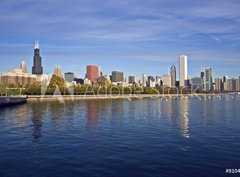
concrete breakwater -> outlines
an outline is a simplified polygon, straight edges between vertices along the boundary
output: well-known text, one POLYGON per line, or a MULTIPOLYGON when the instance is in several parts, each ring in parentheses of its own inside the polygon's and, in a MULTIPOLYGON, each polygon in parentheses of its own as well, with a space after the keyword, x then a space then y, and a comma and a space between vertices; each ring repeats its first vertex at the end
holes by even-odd
POLYGON ((20 104, 26 103, 27 101, 28 100, 24 97, 0 97, 0 107, 7 106, 15 105, 20 104))
POLYGON ((85 100, 104 99, 134 99, 153 98, 164 98, 169 99, 173 98, 173 99, 178 97, 181 98, 181 97, 185 98, 187 97, 207 96, 216 95, 214 94, 173 94, 128 94, 130 95, 126 94, 122 95, 122 94, 117 95, 111 94, 113 95, 106 95, 102 94, 104 95, 71 95, 73 96, 67 95, 42 95, 44 96, 38 95, 28 95, 27 97, 29 101, 32 100, 42 100, 42 101, 63 99, 64 100, 85 100))

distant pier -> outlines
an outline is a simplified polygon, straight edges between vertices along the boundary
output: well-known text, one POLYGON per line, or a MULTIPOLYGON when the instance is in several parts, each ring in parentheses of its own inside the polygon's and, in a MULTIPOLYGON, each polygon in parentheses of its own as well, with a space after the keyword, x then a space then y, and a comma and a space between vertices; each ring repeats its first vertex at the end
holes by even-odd
POLYGON ((25 97, 14 97, 16 96, 12 97, 9 96, 5 97, 0 97, 0 107, 12 106, 13 105, 23 104, 27 102, 27 98, 25 97))

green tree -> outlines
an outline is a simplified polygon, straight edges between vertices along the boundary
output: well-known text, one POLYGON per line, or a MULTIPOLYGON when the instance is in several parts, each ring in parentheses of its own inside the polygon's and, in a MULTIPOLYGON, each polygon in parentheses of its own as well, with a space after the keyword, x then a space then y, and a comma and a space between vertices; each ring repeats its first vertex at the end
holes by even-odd
POLYGON ((34 83, 27 87, 25 91, 26 94, 33 95, 40 95, 41 93, 41 83, 39 82, 34 82, 34 83))
POLYGON ((110 83, 105 77, 101 77, 97 79, 98 86, 99 85, 104 87, 108 87, 110 84, 110 83))
POLYGON ((61 94, 65 94, 68 93, 67 90, 67 88, 65 80, 61 77, 54 75, 53 75, 49 84, 49 86, 47 90, 47 94, 53 94, 55 91, 57 87, 58 87, 61 93, 61 94))
POLYGON ((0 95, 5 95, 6 90, 6 86, 4 84, 0 84, 0 95))

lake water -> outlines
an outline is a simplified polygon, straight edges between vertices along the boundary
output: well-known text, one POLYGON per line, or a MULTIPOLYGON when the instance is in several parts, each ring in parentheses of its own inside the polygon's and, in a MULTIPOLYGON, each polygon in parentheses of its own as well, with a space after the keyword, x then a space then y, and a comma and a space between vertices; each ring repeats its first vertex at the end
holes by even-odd
POLYGON ((6 108, 0 108, 0 177, 69 177, 145 177, 172 176, 176 177, 235 176, 234 174, 225 174, 226 168, 240 168, 240 96, 225 95, 220 98, 216 96, 197 98, 166 100, 154 99, 130 100, 96 100, 68 102, 61 104, 55 101, 44 102, 32 101, 24 105, 6 108))

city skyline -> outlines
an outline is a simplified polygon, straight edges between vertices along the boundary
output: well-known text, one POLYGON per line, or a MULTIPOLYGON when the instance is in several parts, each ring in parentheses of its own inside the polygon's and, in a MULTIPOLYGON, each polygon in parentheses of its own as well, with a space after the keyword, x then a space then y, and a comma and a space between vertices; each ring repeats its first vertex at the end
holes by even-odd
MULTIPOLYGON (((199 73, 198 74, 200 75, 190 75, 188 72, 189 68, 188 63, 189 63, 187 55, 180 55, 178 59, 178 65, 177 63, 178 69, 178 73, 180 74, 176 74, 177 70, 174 64, 166 70, 168 70, 167 74, 166 72, 161 75, 155 75, 151 74, 147 76, 154 76, 158 77, 159 76, 170 75, 174 78, 175 76, 175 83, 177 80, 179 81, 181 86, 188 85, 185 81, 189 80, 188 79, 188 78, 202 76, 201 73, 202 75, 203 70, 210 68, 212 69, 212 67, 201 67, 201 69, 199 73), (174 69, 175 74, 172 73, 172 69, 174 69)), ((34 46, 34 53, 32 65, 33 65, 32 70, 33 71, 28 73, 30 73, 39 75, 43 74, 47 74, 50 75, 54 74, 58 76, 62 71, 62 66, 61 68, 60 64, 55 64, 55 65, 51 72, 44 72, 43 70, 46 66, 42 66, 42 58, 40 55, 40 45, 38 40, 36 40, 34 46), (35 73, 35 69, 33 70, 36 66, 39 71, 39 73, 35 73)), ((100 66, 95 65, 91 64, 86 64, 88 65, 84 66, 87 69, 83 75, 79 76, 71 70, 63 71, 63 73, 70 73, 68 72, 74 73, 76 77, 86 78, 85 77, 87 76, 88 70, 87 72, 89 66, 94 67, 98 67, 99 73, 100 71, 100 66)), ((123 71, 125 74, 125 79, 129 76, 133 76, 133 73, 132 75, 126 74, 124 70, 112 70, 110 73, 103 73, 106 75, 110 75, 114 71, 118 71, 122 72, 123 71)), ((20 68, 24 67, 24 72, 28 71, 27 70, 27 62, 25 61, 21 61, 21 63, 20 68)), ((214 76, 214 73, 211 74, 213 78, 226 77, 224 76, 230 77, 223 73, 220 74, 222 75, 214 76)), ((12 68, 3 72, 10 71, 13 69, 15 69, 19 67, 12 68)), ((240 76, 238 75, 231 77, 234 78, 240 78, 240 76)), ((134 75, 136 77, 140 77, 138 75, 134 75)), ((147 73, 143 73, 141 74, 145 74, 147 73)))
POLYGON ((23 177, 30 176, 63 177, 67 176, 76 177, 88 176, 111 177, 117 176, 142 177, 164 176, 169 177, 198 177, 239 175, 240 171, 239 163, 240 151, 239 135, 240 113, 239 105, 240 101, 240 0, 205 0, 201 1, 185 0, 43 0, 36 1, 28 0, 0 0, 0 149, 0 176, 15 176, 23 177))
POLYGON ((23 60, 32 66, 32 51, 33 41, 38 40, 41 42, 41 54, 43 58, 43 64, 45 67, 45 73, 52 73, 52 69, 56 65, 60 65, 63 71, 67 72, 71 71, 75 73, 80 77, 85 74, 85 65, 94 65, 101 66, 102 70, 109 74, 114 70, 124 70, 127 75, 140 75, 145 72, 148 75, 161 75, 169 73, 169 67, 173 64, 178 68, 177 57, 183 54, 187 55, 189 59, 189 75, 197 77, 201 67, 212 67, 214 70, 214 77, 225 75, 232 77, 237 77, 240 65, 239 61, 240 55, 238 51, 239 45, 239 27, 238 23, 239 15, 238 11, 240 4, 235 1, 227 1, 223 0, 219 1, 195 2, 186 1, 182 2, 174 1, 160 1, 152 0, 147 2, 143 1, 103 1, 99 7, 99 1, 95 0, 91 3, 87 1, 72 1, 72 3, 67 3, 63 1, 53 2, 43 1, 34 3, 30 1, 19 2, 15 1, 2 1, 0 8, 1 22, 0 33, 1 40, 0 45, 0 58, 2 63, 0 67, 0 71, 3 72, 17 66, 19 62, 23 60), (57 11, 54 10, 57 4, 57 11))

